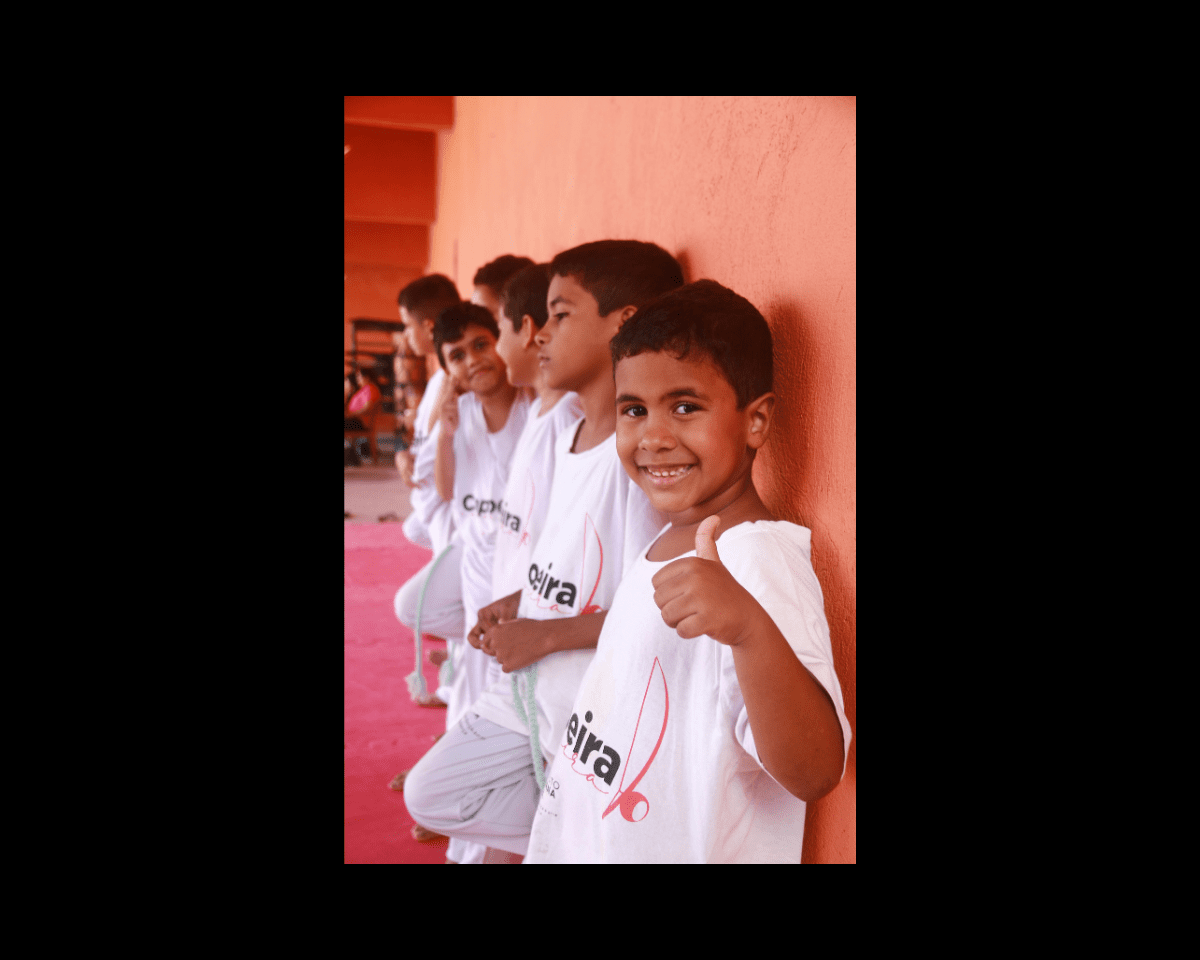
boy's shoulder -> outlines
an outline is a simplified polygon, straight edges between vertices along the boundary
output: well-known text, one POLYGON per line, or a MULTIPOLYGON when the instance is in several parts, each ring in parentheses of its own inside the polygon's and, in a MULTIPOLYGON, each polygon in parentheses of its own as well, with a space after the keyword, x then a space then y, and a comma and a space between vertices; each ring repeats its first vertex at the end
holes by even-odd
POLYGON ((717 541, 719 551, 721 545, 737 545, 738 550, 746 549, 751 546, 772 548, 786 552, 799 551, 809 560, 811 555, 811 530, 806 527, 784 520, 759 520, 751 522, 743 522, 721 533, 717 541))
POLYGON ((757 598, 768 596, 791 605, 807 606, 814 602, 824 605, 821 589, 811 561, 811 532, 809 528, 786 521, 760 521, 739 524, 720 535, 716 542, 716 548, 722 563, 733 576, 757 598))

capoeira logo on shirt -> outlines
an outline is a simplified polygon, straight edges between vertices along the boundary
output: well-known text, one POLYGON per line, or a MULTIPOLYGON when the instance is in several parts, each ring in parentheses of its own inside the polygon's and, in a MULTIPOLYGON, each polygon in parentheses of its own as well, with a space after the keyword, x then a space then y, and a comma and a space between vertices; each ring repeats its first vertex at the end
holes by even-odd
MULTIPOLYGON (((501 510, 501 535, 517 536, 518 540, 516 547, 518 549, 531 539, 527 528, 522 530, 521 515, 509 512, 507 501, 504 501, 501 510)), ((526 511, 523 516, 532 517, 535 498, 535 484, 530 470, 527 480, 529 491, 528 503, 526 511)))
MULTIPOLYGON (((626 753, 627 760, 614 796, 602 814, 602 820, 617 808, 624 819, 632 823, 642 821, 649 813, 649 800, 635 789, 652 764, 665 736, 669 711, 668 684, 657 656, 653 663, 630 746, 626 753), (640 769, 626 787, 626 775, 641 762, 640 769)), ((605 795, 609 793, 598 781, 611 786, 618 770, 622 769, 622 759, 619 753, 589 731, 586 724, 593 721, 592 711, 586 711, 581 725, 577 714, 573 714, 568 724, 566 741, 562 751, 574 773, 585 778, 597 791, 605 795), (591 756, 596 757, 590 772, 586 765, 591 756)))
MULTIPOLYGON (((528 577, 530 586, 535 595, 535 604, 540 609, 561 612, 563 607, 572 608, 578 598, 578 587, 573 583, 559 580, 553 576, 553 561, 544 570, 540 570, 536 563, 531 564, 528 577)), ((599 588, 603 572, 603 548, 596 526, 585 511, 584 522, 584 539, 580 567, 585 583, 592 578, 587 573, 589 566, 589 544, 595 540, 594 557, 590 564, 595 567, 595 578, 588 599, 578 614, 600 612, 603 608, 592 603, 599 588)))

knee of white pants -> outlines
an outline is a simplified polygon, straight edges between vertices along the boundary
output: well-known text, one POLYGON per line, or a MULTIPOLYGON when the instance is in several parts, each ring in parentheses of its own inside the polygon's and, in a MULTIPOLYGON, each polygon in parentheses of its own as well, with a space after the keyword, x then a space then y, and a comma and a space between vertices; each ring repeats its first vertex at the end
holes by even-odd
POLYGON ((411 629, 415 626, 417 602, 419 598, 419 584, 416 590, 412 589, 418 578, 414 577, 400 587, 395 596, 393 606, 395 615, 399 622, 411 629))
POLYGON ((440 814, 427 791, 427 778, 420 762, 409 771, 404 783, 403 799, 410 814, 417 823, 427 827, 434 821, 440 821, 444 819, 440 814))
POLYGON ((425 594, 421 625, 423 633, 454 640, 462 639, 465 629, 457 554, 446 557, 435 569, 429 563, 397 590, 392 607, 398 620, 410 629, 415 629, 418 607, 421 602, 422 590, 425 594))

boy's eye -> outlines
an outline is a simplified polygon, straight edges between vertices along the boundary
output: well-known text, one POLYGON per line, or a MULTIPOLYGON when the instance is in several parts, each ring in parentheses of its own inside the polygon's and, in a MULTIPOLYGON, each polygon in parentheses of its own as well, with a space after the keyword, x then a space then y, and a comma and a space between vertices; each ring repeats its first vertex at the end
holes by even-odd
POLYGON ((697 404, 690 402, 684 401, 679 403, 673 408, 675 413, 680 414, 689 414, 700 410, 701 409, 697 404))
POLYGON ((645 408, 639 405, 628 405, 630 406, 623 407, 621 411, 622 416, 633 418, 645 416, 645 408))

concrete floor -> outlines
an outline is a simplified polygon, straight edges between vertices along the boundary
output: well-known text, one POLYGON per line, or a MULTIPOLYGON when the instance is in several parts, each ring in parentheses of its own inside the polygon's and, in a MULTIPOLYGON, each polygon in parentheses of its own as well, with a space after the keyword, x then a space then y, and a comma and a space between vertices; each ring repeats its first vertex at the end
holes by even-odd
POLYGON ((345 523, 378 523, 380 516, 393 512, 402 520, 411 513, 410 490, 401 479, 398 470, 393 466, 365 466, 344 468, 344 510, 352 515, 345 519, 345 523))

